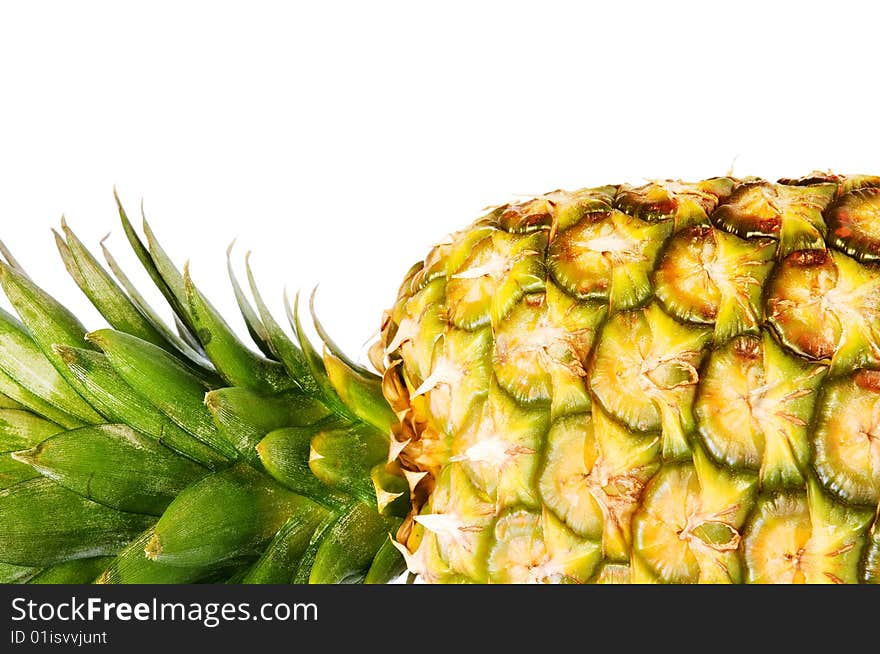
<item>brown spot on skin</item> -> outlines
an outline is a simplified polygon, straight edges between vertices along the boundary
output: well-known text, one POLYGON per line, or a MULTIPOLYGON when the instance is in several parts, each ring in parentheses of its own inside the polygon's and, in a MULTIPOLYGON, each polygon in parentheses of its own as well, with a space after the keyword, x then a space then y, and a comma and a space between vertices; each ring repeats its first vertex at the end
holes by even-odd
POLYGON ((781 230, 782 220, 778 217, 769 219, 761 220, 755 222, 756 230, 763 233, 771 233, 776 234, 781 230))
POLYGON ((521 217, 521 219, 516 222, 516 226, 521 227, 527 227, 547 224, 551 221, 551 217, 549 213, 543 213, 539 214, 532 214, 521 217))
POLYGON ((647 201, 642 194, 643 189, 635 189, 635 190, 624 192, 618 197, 615 204, 622 211, 635 217, 659 219, 673 215, 679 206, 676 198, 672 196, 667 196, 664 200, 647 201))
POLYGON ((838 269, 829 250, 801 250, 789 254, 778 267, 776 279, 771 285, 767 302, 767 316, 783 341, 807 357, 818 360, 832 358, 836 354, 842 333, 848 327, 834 304, 826 305, 823 299, 838 286, 838 269))
POLYGON ((707 321, 714 321, 717 317, 718 311, 718 307, 713 305, 706 305, 701 308, 700 314, 703 319, 707 321))
POLYGON ((821 334, 813 333, 807 333, 801 338, 797 340, 797 345, 809 356, 816 359, 829 359, 835 354, 836 348, 836 343, 823 338, 821 334))
POLYGON ((823 172, 815 171, 809 175, 799 178, 783 178, 778 180, 778 184, 798 186, 808 186, 826 183, 840 183, 845 177, 829 172, 823 172))
POLYGON ((713 221, 722 225, 741 225, 747 227, 750 232, 765 234, 778 234, 781 229, 782 223, 781 217, 777 216, 769 217, 763 219, 752 216, 744 216, 739 214, 738 210, 728 205, 723 205, 715 211, 712 217, 713 221))
POLYGON ((751 336, 744 336, 735 341, 733 348, 737 355, 748 360, 754 360, 760 357, 761 351, 761 341, 757 337, 751 336))
POLYGON ((546 226, 550 225, 552 221, 552 216, 546 209, 547 202, 541 202, 535 201, 523 204, 513 205, 506 208, 499 216, 499 221, 502 227, 509 230, 520 231, 530 231, 531 228, 546 226))
POLYGON ((541 213, 539 214, 533 214, 527 217, 526 224, 531 226, 539 224, 542 225, 548 224, 552 221, 552 216, 548 213, 541 213))
POLYGON ((675 212, 678 206, 678 202, 674 197, 670 197, 665 201, 652 203, 644 205, 644 209, 654 214, 658 214, 669 215, 675 212))
POLYGON ((583 295, 585 295, 596 290, 605 291, 609 289, 610 284, 608 280, 603 278, 604 279, 595 280, 590 284, 583 284, 578 287, 578 292, 583 295))
POLYGON ((554 249, 559 259, 567 262, 573 260, 576 256, 577 253, 573 245, 573 239, 564 232, 562 233, 554 243, 554 249))
POLYGON ((695 225, 683 229, 679 234, 679 238, 688 238, 690 245, 695 245, 703 242, 713 229, 711 226, 703 225, 695 225))
POLYGON ((803 250, 794 252, 787 257, 786 263, 794 266, 803 267, 818 265, 824 265, 829 261, 830 256, 827 250, 803 250))
POLYGON ((866 390, 873 392, 880 393, 880 371, 868 370, 861 370, 855 374, 854 379, 857 386, 866 390))

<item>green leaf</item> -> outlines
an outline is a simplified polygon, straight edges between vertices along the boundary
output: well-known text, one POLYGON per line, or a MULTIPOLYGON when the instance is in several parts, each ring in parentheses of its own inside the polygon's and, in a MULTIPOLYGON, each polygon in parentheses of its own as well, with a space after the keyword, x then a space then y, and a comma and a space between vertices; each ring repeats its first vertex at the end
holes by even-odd
POLYGON ((32 578, 41 572, 41 568, 37 567, 20 566, 4 563, 0 563, 0 584, 18 584, 25 583, 32 578))
POLYGON ((265 396, 243 387, 229 387, 210 391, 205 398, 205 403, 214 417, 215 424, 230 442, 234 443, 240 452, 255 463, 259 459, 255 448, 262 438, 269 432, 282 427, 310 425, 327 416, 329 412, 322 404, 296 391, 290 391, 269 396, 265 396))
POLYGON ((41 474, 29 466, 14 459, 10 453, 0 454, 0 489, 5 489, 27 480, 39 477, 41 474))
MULTIPOLYGON (((132 249, 144 268, 175 313, 185 324, 188 320, 186 304, 181 283, 175 289, 170 285, 155 261, 151 252, 143 243, 131 223, 122 205, 117 193, 114 188, 114 195, 123 229, 132 249)), ((152 235, 144 217, 144 229, 149 240, 152 235)), ((160 254, 165 255, 154 239, 150 244, 151 248, 156 247, 160 254)), ((173 282, 180 274, 172 267, 173 272, 169 271, 173 282)))
POLYGON ((350 368, 346 362, 338 358, 331 351, 326 351, 323 358, 324 366, 329 380, 338 396, 357 417, 384 433, 390 433, 393 425, 399 422, 394 412, 383 395, 381 379, 374 375, 367 377, 360 374, 357 370, 350 368))
POLYGON ((281 361, 291 377, 303 391, 310 395, 319 395, 319 389, 311 374, 303 353, 281 328, 265 303, 257 285, 250 263, 248 254, 245 260, 248 280, 252 295, 266 333, 269 344, 277 360, 281 361))
POLYGON ((26 407, 18 402, 7 396, 1 393, 0 394, 0 408, 7 409, 26 409, 26 407))
POLYGON ((317 288, 314 288, 309 299, 309 310, 316 330, 321 340, 328 350, 350 370, 354 373, 367 379, 372 379, 380 383, 382 378, 366 368, 359 365, 349 358, 330 336, 328 331, 324 327, 318 318, 315 308, 315 299, 317 288))
POLYGON ((86 329, 78 319, 67 309, 51 296, 18 271, 0 263, 0 282, 9 300, 22 320, 34 342, 46 357, 77 391, 81 391, 51 347, 56 344, 93 349, 85 339, 86 329))
POLYGON ((102 242, 101 247, 105 260, 116 278, 137 308, 174 348, 171 352, 191 368, 196 375, 201 377, 210 383, 219 383, 219 377, 210 362, 199 349, 194 348, 174 331, 167 326, 159 315, 144 298, 119 265, 107 247, 102 242))
POLYGON ((340 400, 327 376, 321 356, 314 348, 304 330, 299 314, 299 295, 297 294, 292 309, 287 297, 285 295, 285 308, 290 322, 299 343, 300 349, 304 356, 313 380, 317 386, 326 405, 339 415, 357 421, 357 416, 340 400))
POLYGON ((299 513, 315 510, 315 503, 286 489, 270 477, 240 463, 227 470, 215 473, 190 486, 173 501, 158 522, 153 539, 147 544, 147 555, 155 560, 173 565, 194 566, 214 565, 258 556, 278 531, 290 517, 299 513))
POLYGON ((235 298, 251 338, 263 354, 273 360, 276 356, 269 342, 268 332, 245 294, 234 272, 231 260, 231 253, 234 243, 227 248, 227 271, 235 298))
POLYGON ((56 233, 56 241, 60 253, 67 269, 77 284, 90 301, 113 328, 131 334, 172 352, 174 347, 168 340, 142 313, 123 290, 97 261, 62 219, 62 227, 66 240, 56 233))
POLYGON ((377 499, 370 475, 373 466, 386 460, 388 450, 388 439, 366 427, 352 426, 353 427, 319 430, 310 442, 309 467, 314 476, 327 485, 342 490, 355 496, 375 508, 377 499))
POLYGON ((184 277, 171 260, 156 238, 143 212, 143 205, 141 205, 142 223, 143 232, 146 239, 150 257, 166 286, 170 291, 175 301, 172 305, 178 318, 187 328, 192 335, 196 336, 196 328, 192 322, 186 296, 184 277))
POLYGON ((55 422, 65 427, 73 427, 82 426, 86 423, 65 413, 34 394, 21 387, 0 368, 0 390, 3 394, 32 412, 47 419, 55 422))
POLYGON ((395 532, 401 521, 382 517, 373 509, 361 503, 355 503, 329 530, 319 546, 309 577, 309 583, 335 584, 340 583, 356 583, 364 579, 377 553, 387 540, 389 533, 395 532))
MULTIPOLYGON (((62 260, 68 273, 73 279, 76 284, 81 288, 86 284, 85 280, 74 259, 73 254, 62 236, 53 228, 52 232, 55 239, 56 245, 62 260)), ((62 216, 62 225, 66 223, 62 216)))
POLYGON ((158 347, 127 334, 112 330, 106 329, 91 333, 89 339, 102 349, 114 370, 123 380, 181 428, 228 458, 234 459, 238 456, 235 447, 218 432, 210 412, 204 403, 205 394, 209 389, 174 357, 158 347))
POLYGON ((104 418, 93 409, 77 392, 50 359, 34 341, 21 324, 0 308, 0 369, 11 379, 30 394, 43 400, 39 407, 32 407, 44 416, 47 403, 59 411, 48 410, 49 417, 60 424, 103 422, 104 418))
POLYGON ((100 575, 108 563, 112 561, 114 557, 95 557, 91 558, 79 559, 57 564, 44 570, 29 580, 29 584, 90 584, 100 575))
POLYGON ((338 508, 350 502, 350 498, 330 489, 313 475, 309 467, 310 444, 315 431, 314 427, 302 428, 295 427, 275 430, 267 434, 256 448, 264 468, 272 477, 295 492, 305 495, 329 507, 338 508))
POLYGON ((219 313, 205 298, 193 283, 187 267, 184 273, 184 286, 190 312, 190 316, 195 333, 212 363, 229 385, 246 387, 262 393, 272 393, 291 388, 294 384, 282 364, 265 358, 253 352, 242 343, 219 313))
POLYGON ((330 533, 333 527, 350 509, 352 505, 352 500, 330 513, 314 532, 310 540, 309 544, 301 558, 293 579, 293 584, 305 584, 309 583, 309 577, 319 549, 324 540, 330 533))
POLYGON ((250 584, 288 584, 293 580, 299 562, 309 546, 312 536, 331 513, 317 505, 309 510, 298 512, 281 528, 260 558, 242 578, 241 583, 250 584))
POLYGON ((12 254, 2 241, 0 241, 0 256, 8 262, 8 264, 20 272, 23 276, 28 276, 24 269, 21 265, 12 254))
POLYGON ((10 452, 31 447, 60 432, 64 431, 64 428, 50 421, 44 419, 26 410, 14 409, 0 409, 0 452, 10 452))
POLYGON ((391 540, 392 536, 389 535, 376 554, 364 580, 364 584, 386 584, 396 579, 406 571, 406 563, 401 553, 393 544, 391 540))
POLYGON ((208 473, 206 469, 125 425, 101 425, 68 431, 49 438, 33 448, 12 454, 15 459, 32 467, 63 486, 91 500, 119 510, 159 516, 182 490, 208 473))
POLYGON ((17 565, 43 567, 73 559, 114 554, 153 522, 155 517, 118 511, 87 499, 43 477, 22 482, 0 492, 0 561, 17 565))
POLYGON ((173 422, 147 399, 128 385, 115 370, 104 353, 60 346, 55 348, 72 373, 88 391, 96 407, 114 422, 125 423, 140 432, 156 439, 164 445, 210 468, 227 467, 228 459, 214 449, 199 440, 173 422))
POLYGON ((211 570, 196 566, 174 566, 147 558, 145 549, 154 536, 154 528, 151 527, 128 545, 111 561, 96 580, 97 584, 183 584, 201 581, 211 570))

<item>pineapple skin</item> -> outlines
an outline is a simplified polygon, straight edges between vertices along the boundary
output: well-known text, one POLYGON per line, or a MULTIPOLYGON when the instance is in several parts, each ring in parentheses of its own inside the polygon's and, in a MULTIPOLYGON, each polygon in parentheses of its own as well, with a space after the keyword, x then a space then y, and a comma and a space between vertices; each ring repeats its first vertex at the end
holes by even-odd
POLYGON ((816 173, 800 179, 714 178, 695 183, 664 181, 548 193, 532 200, 495 207, 468 228, 451 235, 410 270, 383 325, 382 343, 372 360, 384 370, 384 394, 401 420, 393 429, 391 455, 408 479, 414 509, 397 534, 410 571, 433 583, 875 583, 880 581, 880 375, 880 189, 880 178, 816 173))

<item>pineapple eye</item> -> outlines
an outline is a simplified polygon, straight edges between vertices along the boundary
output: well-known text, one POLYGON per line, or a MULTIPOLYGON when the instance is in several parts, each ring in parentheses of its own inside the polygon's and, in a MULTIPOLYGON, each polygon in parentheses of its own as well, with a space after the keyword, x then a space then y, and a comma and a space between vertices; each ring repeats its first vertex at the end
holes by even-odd
POLYGON ((756 333, 760 328, 762 314, 760 305, 763 286, 772 267, 776 248, 775 242, 764 238, 747 240, 706 227, 696 227, 684 230, 671 239, 662 256, 654 275, 657 298, 671 314, 683 321, 714 325, 714 341, 719 344, 743 333, 756 333))
POLYGON ((816 472, 825 487, 845 501, 875 506, 880 498, 880 372, 863 370, 854 374, 828 382, 816 411, 815 427, 812 437, 816 472))
POLYGON ((684 183, 672 180, 656 181, 637 188, 625 184, 620 188, 615 199, 615 208, 633 216, 649 222, 673 220, 675 233, 688 226, 709 224, 708 216, 717 208, 718 204, 729 196, 735 182, 729 178, 715 178, 696 183, 684 183))
POLYGON ((798 354, 812 359, 830 361, 833 372, 845 372, 880 360, 880 331, 877 327, 880 316, 880 271, 861 264, 843 254, 829 250, 808 250, 793 253, 779 263, 767 291, 766 309, 767 319, 785 345, 798 354))
POLYGON ((712 456, 728 465, 759 471, 762 482, 768 488, 801 484, 809 458, 808 423, 811 418, 817 390, 826 369, 822 366, 807 363, 785 353, 771 337, 743 336, 714 351, 706 364, 695 404, 695 411, 699 435, 712 456))
POLYGON ((643 304, 651 294, 650 274, 661 246, 673 229, 672 222, 649 223, 615 210, 610 212, 589 214, 578 223, 559 233, 549 247, 548 262, 551 275, 558 284, 570 294, 580 299, 592 299, 608 301, 612 308, 618 310, 633 308, 643 304))
POLYGON ((779 240, 779 257, 785 256, 797 250, 808 249, 825 249, 824 238, 826 228, 823 213, 835 196, 838 187, 832 183, 807 186, 792 186, 761 181, 747 181, 737 186, 727 201, 718 208, 711 217, 713 224, 724 230, 744 238, 760 236, 769 237, 779 240))
POLYGON ((836 504, 821 491, 815 481, 807 483, 807 492, 781 494, 763 500, 756 509, 744 536, 744 558, 747 569, 747 581, 754 583, 854 583, 858 580, 860 560, 866 539, 864 533, 873 518, 871 510, 855 509, 836 504))
POLYGON ((831 209, 828 216, 829 244, 864 262, 880 262, 880 179, 874 178, 873 186, 854 189, 842 196, 831 209))

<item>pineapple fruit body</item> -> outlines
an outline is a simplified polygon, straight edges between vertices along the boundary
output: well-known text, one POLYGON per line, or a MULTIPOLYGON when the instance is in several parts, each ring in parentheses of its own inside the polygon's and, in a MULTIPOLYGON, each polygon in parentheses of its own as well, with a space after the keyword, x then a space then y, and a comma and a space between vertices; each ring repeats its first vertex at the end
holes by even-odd
POLYGON ((413 515, 400 530, 409 569, 435 582, 842 583, 877 581, 878 540, 876 523, 880 488, 880 273, 876 265, 880 232, 880 178, 816 175, 774 184, 757 179, 716 178, 693 184, 670 181, 552 193, 523 203, 501 206, 438 246, 410 272, 385 323, 383 338, 395 409, 403 418, 395 436, 401 465, 415 481, 413 515))

